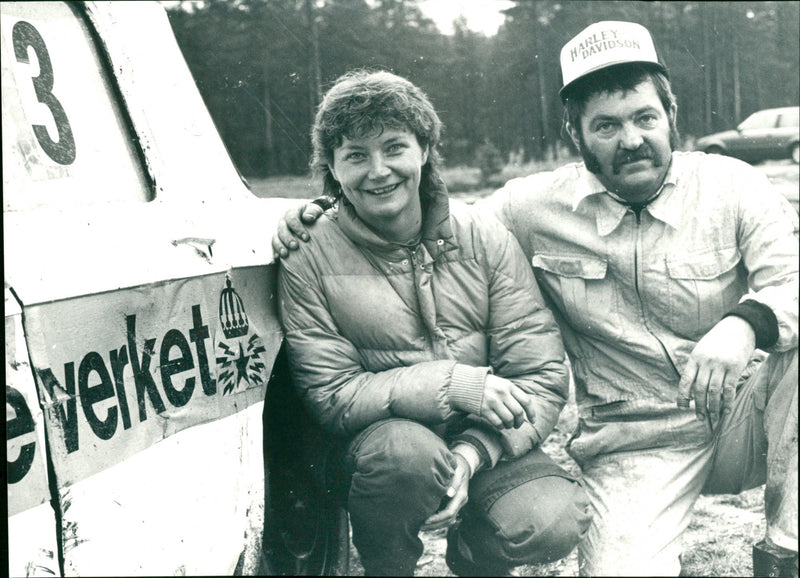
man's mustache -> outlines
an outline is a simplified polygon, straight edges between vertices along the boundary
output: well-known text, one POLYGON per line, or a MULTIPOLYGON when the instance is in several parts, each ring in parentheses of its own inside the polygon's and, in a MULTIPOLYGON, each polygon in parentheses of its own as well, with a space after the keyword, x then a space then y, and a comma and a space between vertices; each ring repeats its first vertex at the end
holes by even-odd
POLYGON ((654 165, 659 166, 661 164, 654 150, 648 144, 643 144, 634 151, 624 150, 618 152, 615 157, 612 166, 614 174, 619 174, 620 170, 623 165, 641 160, 650 159, 654 160, 654 165))

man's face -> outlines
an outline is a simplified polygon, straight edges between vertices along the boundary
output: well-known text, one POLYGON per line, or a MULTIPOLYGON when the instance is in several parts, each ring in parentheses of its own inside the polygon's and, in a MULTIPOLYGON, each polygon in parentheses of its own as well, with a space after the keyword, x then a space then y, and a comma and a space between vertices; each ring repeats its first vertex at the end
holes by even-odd
POLYGON ((608 190, 631 202, 640 202, 649 198, 660 188, 668 169, 672 151, 671 128, 675 113, 675 106, 669 111, 665 111, 652 80, 647 79, 629 92, 598 93, 589 99, 581 119, 580 133, 571 126, 570 133, 586 163, 587 168, 597 174, 598 178, 608 190))

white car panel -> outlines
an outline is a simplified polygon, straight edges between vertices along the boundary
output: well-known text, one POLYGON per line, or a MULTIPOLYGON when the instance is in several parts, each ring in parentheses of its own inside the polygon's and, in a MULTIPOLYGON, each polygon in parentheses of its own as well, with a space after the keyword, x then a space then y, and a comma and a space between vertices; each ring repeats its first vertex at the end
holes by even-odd
POLYGON ((275 274, 270 238, 280 215, 295 201, 255 198, 244 186, 211 120, 176 43, 163 8, 151 2, 1 3, 3 107, 4 267, 7 310, 6 361, 7 419, 9 472, 23 472, 8 482, 10 544, 8 565, 12 575, 149 575, 254 573, 260 561, 264 521, 265 479, 262 416, 267 382, 282 339, 276 313, 275 274))

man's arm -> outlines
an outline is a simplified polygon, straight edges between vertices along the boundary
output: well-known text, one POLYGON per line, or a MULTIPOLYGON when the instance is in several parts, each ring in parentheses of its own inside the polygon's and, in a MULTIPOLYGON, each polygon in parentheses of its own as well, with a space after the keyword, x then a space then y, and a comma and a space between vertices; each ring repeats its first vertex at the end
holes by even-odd
POLYGON ((699 420, 709 416, 714 426, 723 412, 729 412, 736 394, 736 384, 756 348, 772 351, 785 351, 798 345, 798 214, 777 194, 764 176, 753 170, 739 171, 732 177, 731 192, 737 203, 737 244, 747 271, 750 293, 697 343, 681 375, 678 404, 685 406, 690 398, 695 398, 695 409, 699 420))

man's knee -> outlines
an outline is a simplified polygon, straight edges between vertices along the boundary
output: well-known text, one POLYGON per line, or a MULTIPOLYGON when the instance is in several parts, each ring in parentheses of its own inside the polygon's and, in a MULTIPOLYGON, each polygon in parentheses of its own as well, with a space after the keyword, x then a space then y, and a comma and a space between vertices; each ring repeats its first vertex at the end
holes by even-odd
POLYGON ((773 369, 770 378, 770 390, 781 388, 789 390, 789 395, 796 395, 798 379, 798 348, 782 353, 774 353, 769 356, 773 360, 773 369))
POLYGON ((507 493, 496 501, 488 513, 491 523, 496 526, 497 546, 502 549, 502 557, 515 565, 553 562, 568 555, 575 547, 587 531, 591 518, 589 501, 581 485, 564 477, 548 476, 529 481, 507 493))

